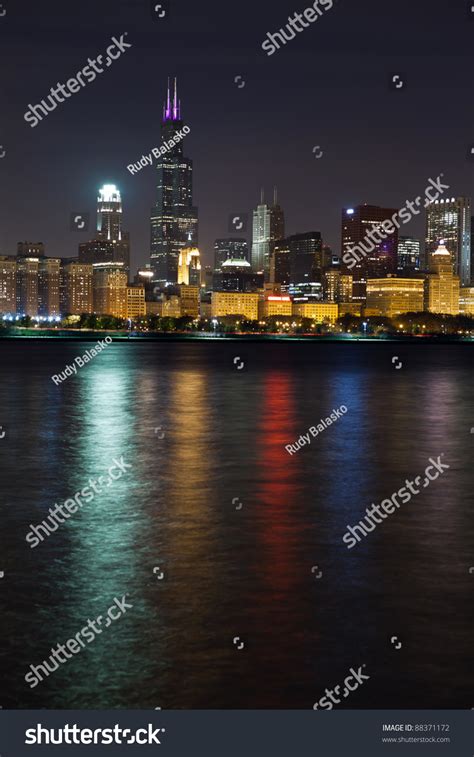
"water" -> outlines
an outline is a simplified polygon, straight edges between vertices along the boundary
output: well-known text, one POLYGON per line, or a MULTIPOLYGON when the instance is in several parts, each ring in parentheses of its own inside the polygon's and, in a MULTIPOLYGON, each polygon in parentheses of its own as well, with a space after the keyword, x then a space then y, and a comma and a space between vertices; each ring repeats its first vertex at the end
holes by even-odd
POLYGON ((1 343, 0 460, 2 647, 2 706, 17 708, 308 708, 360 665, 370 678, 339 706, 354 708, 470 708, 474 706, 468 673, 472 645, 473 523, 472 511, 474 398, 472 388, 472 348, 464 345, 369 343, 235 343, 229 342, 115 343, 58 387, 51 379, 92 343, 5 341, 1 343), (347 526, 355 524, 373 502, 378 503, 425 470, 428 459, 442 454, 450 469, 387 519, 351 551, 341 540, 347 526), (32 550, 24 540, 30 524, 39 524, 56 502, 63 503, 122 457, 132 468, 32 550), (44 659, 125 594, 132 608, 32 690, 24 675, 44 659), (348 412, 292 457, 283 448, 343 403, 348 412), (404 364, 398 371, 391 362, 394 352, 404 364), (233 364, 236 355, 246 363, 242 371, 233 364))

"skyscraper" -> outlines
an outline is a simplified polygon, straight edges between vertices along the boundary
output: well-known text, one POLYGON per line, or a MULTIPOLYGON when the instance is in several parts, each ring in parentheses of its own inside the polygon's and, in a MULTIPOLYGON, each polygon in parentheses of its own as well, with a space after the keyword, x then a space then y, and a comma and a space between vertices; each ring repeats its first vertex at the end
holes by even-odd
POLYGON ((366 283, 368 277, 384 277, 397 271, 398 228, 391 234, 384 233, 384 237, 379 241, 370 239, 368 233, 373 231, 382 225, 383 221, 389 221, 399 211, 395 209, 389 209, 365 204, 352 208, 343 208, 342 213, 341 256, 344 261, 344 254, 350 252, 354 246, 365 256, 352 267, 347 269, 343 266, 344 273, 353 273, 353 301, 363 304, 366 298, 366 283))
POLYGON ((215 240, 214 247, 214 267, 216 270, 221 268, 222 264, 229 259, 248 260, 248 246, 247 241, 243 238, 220 238, 215 240))
POLYGON ((419 240, 412 237, 404 236, 399 237, 397 253, 397 268, 400 273, 412 273, 420 270, 421 250, 421 245, 419 240))
POLYGON ((107 263, 111 262, 123 264, 124 269, 128 275, 130 264, 130 244, 129 233, 122 230, 122 202, 120 192, 114 184, 105 184, 99 191, 97 199, 97 229, 94 239, 79 244, 79 262, 83 264, 107 263))
POLYGON ((431 254, 436 251, 441 240, 444 240, 445 245, 451 256, 452 260, 454 273, 460 277, 463 286, 469 286, 471 278, 471 206, 470 199, 465 197, 438 200, 428 205, 427 212, 425 262, 425 266, 429 265, 431 254))
POLYGON ((168 80, 167 98, 164 106, 161 127, 162 142, 167 144, 171 148, 160 157, 157 166, 157 200, 151 211, 151 244, 150 261, 154 276, 154 281, 161 286, 177 283, 178 261, 180 250, 191 242, 195 248, 198 243, 198 210, 193 205, 193 162, 184 156, 182 139, 175 143, 173 138, 177 131, 181 130, 184 124, 181 118, 181 106, 177 94, 177 83, 175 77, 173 97, 171 101, 170 85, 168 80))
POLYGON ((436 250, 430 254, 429 264, 430 274, 426 277, 425 284, 424 309, 431 312, 438 313, 445 313, 454 315, 459 313, 460 283, 459 276, 453 274, 453 264, 452 255, 445 245, 444 240, 440 240, 440 243, 436 250))
POLYGON ((265 280, 270 280, 271 258, 276 241, 284 238, 284 214, 282 209, 277 202, 277 192, 275 187, 274 192, 273 206, 269 206, 264 201, 264 194, 262 188, 261 195, 261 201, 253 213, 253 226, 251 260, 251 264, 254 271, 264 271, 265 280))

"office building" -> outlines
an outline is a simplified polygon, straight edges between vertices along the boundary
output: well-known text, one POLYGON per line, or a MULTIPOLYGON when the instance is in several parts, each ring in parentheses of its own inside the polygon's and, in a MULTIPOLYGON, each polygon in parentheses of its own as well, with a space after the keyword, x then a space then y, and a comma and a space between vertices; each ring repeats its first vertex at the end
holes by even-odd
POLYGON ((199 249, 194 247, 189 246, 181 249, 178 256, 177 284, 200 286, 201 282, 201 266, 199 249))
POLYGON ((293 312, 293 307, 291 299, 288 295, 279 295, 269 294, 259 301, 259 317, 260 319, 273 316, 291 316, 293 312))
POLYGON ((264 194, 262 189, 260 203, 253 213, 251 264, 253 270, 257 272, 263 271, 265 280, 270 280, 271 260, 273 253, 275 242, 284 238, 284 214, 282 208, 278 205, 277 198, 277 192, 275 187, 274 192, 273 206, 264 203, 264 194))
POLYGON ((84 264, 77 261, 69 261, 63 258, 60 276, 60 312, 63 314, 71 314, 75 315, 90 314, 94 312, 93 303, 93 268, 92 264, 84 264))
POLYGON ((421 245, 420 240, 406 236, 400 236, 398 241, 397 254, 397 270, 401 275, 405 274, 409 275, 417 272, 420 270, 421 262, 421 245))
POLYGON ((150 265, 154 273, 154 281, 160 286, 177 283, 179 253, 182 248, 190 246, 190 239, 193 247, 198 247, 198 210, 193 205, 193 162, 184 156, 182 139, 176 142, 172 139, 177 131, 182 130, 184 125, 181 115, 181 106, 177 93, 177 82, 175 78, 173 96, 171 96, 169 80, 161 127, 161 141, 171 148, 159 158, 156 167, 157 191, 156 202, 151 211, 151 242, 150 265))
POLYGON ((390 317, 403 313, 422 311, 424 306, 424 281, 423 277, 415 278, 398 277, 394 275, 381 279, 367 279, 367 291, 366 306, 372 313, 390 317))
POLYGON ((459 277, 463 286, 468 287, 471 282, 471 202, 469 198, 462 197, 447 199, 440 199, 428 205, 426 215, 426 237, 425 252, 426 258, 425 263, 429 268, 430 255, 436 251, 442 239, 452 259, 454 274, 459 277))
POLYGON ((339 311, 338 309, 338 305, 334 303, 327 303, 311 301, 293 301, 293 315, 297 315, 302 317, 311 319, 318 323, 328 322, 333 324, 337 320, 339 311))
POLYGON ((16 278, 16 297, 17 303, 16 310, 19 315, 25 315, 33 317, 38 317, 38 283, 39 257, 17 257, 16 278))
POLYGON ((126 318, 133 319, 146 315, 145 294, 145 290, 143 286, 137 285, 127 286, 126 291, 126 318))
POLYGON ((94 239, 79 244, 79 262, 85 264, 115 263, 123 265, 123 269, 128 275, 130 264, 130 242, 129 233, 122 230, 122 204, 120 192, 114 184, 106 184, 99 191, 97 202, 97 229, 94 239))
POLYGON ((469 287, 464 287, 460 288, 459 306, 459 310, 461 314, 474 316, 474 286, 469 287))
POLYGON ((393 216, 398 213, 397 209, 392 209, 364 204, 353 208, 344 208, 342 212, 342 238, 341 257, 343 261, 343 272, 353 276, 353 301, 364 304, 366 299, 366 286, 367 278, 384 277, 391 273, 395 273, 397 269, 398 229, 392 221, 393 216), (348 252, 350 260, 352 249, 357 254, 358 260, 354 266, 346 268, 344 257, 348 252), (393 232, 389 233, 381 228, 384 221, 390 221, 393 232), (382 233, 377 233, 380 227, 382 233))
POLYGON ((15 258, 11 256, 0 256, 0 314, 15 314, 17 310, 16 289, 16 273, 17 263, 15 258))
POLYGON ((221 291, 218 292, 214 291, 211 297, 211 316, 215 318, 227 316, 236 315, 248 320, 258 320, 258 307, 259 297, 258 293, 221 291))
POLYGON ((453 256, 445 245, 442 239, 440 244, 434 252, 430 254, 429 263, 430 274, 425 278, 425 288, 424 309, 430 312, 437 313, 443 313, 455 315, 459 313, 460 285, 460 281, 459 277, 453 273, 453 256))
POLYGON ((263 290, 264 284, 264 276, 263 271, 259 272, 253 271, 249 262, 245 260, 239 260, 227 259, 221 266, 220 270, 214 272, 213 279, 213 290, 217 291, 222 290, 229 291, 254 292, 263 290))
POLYGON ((128 279, 123 263, 95 263, 93 266, 93 297, 94 313, 101 315, 109 315, 126 318, 127 316, 127 285, 128 279))
POLYGON ((60 314, 60 272, 61 260, 58 258, 48 258, 44 257, 39 259, 38 264, 38 316, 48 317, 57 316, 60 314))
POLYGON ((220 238, 215 240, 214 247, 214 269, 219 270, 224 262, 230 259, 244 260, 248 261, 248 244, 246 240, 242 238, 220 238))
POLYGON ((17 242, 17 257, 26 257, 39 258, 45 256, 45 248, 44 243, 40 242, 30 242, 26 241, 22 242, 17 242))
POLYGON ((182 316, 189 316, 193 318, 198 318, 200 310, 200 286, 187 285, 183 284, 179 287, 180 293, 180 308, 182 316))

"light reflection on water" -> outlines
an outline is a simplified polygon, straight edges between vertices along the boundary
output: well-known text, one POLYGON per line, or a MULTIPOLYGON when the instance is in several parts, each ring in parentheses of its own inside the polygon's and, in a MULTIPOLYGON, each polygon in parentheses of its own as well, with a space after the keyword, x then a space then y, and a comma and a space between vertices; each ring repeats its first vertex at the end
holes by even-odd
POLYGON ((146 708, 311 707, 327 687, 342 679, 350 667, 366 663, 372 679, 346 702, 348 707, 471 707, 467 673, 472 612, 468 597, 472 548, 472 436, 468 433, 473 424, 472 361, 470 348, 396 345, 404 369, 393 370, 390 344, 245 344, 245 371, 234 370, 235 345, 227 343, 114 344, 58 388, 49 378, 81 352, 76 343, 1 343, 2 387, 0 422, 8 434, 0 443, 3 628, 3 707, 146 708), (442 454, 451 467, 448 473, 349 552, 341 540, 347 525, 358 522, 372 502, 379 502, 424 470, 430 456, 442 454), (127 592, 133 609, 33 691, 23 680, 30 664, 39 664, 56 644, 65 641, 127 592), (30 523, 38 523, 57 502, 63 502, 121 457, 134 467, 32 551, 23 541, 30 523), (284 448, 343 403, 349 412, 291 457, 284 448), (389 640, 395 634, 403 640, 403 652, 394 652, 389 640), (152 571, 157 565, 166 575, 160 582, 152 571), (235 636, 245 641, 241 651, 232 643, 235 636), (317 565, 323 576, 318 580, 311 568, 317 565))

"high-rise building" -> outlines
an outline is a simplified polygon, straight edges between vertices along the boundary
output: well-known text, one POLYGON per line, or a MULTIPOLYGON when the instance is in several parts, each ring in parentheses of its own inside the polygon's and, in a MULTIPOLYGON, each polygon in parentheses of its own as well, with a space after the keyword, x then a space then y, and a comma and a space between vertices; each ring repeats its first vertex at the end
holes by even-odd
POLYGON ((321 283, 322 272, 324 267, 322 238, 320 232, 316 231, 307 232, 287 237, 287 241, 290 252, 290 283, 297 285, 300 284, 317 281, 321 283))
POLYGON ((60 315, 60 270, 61 260, 58 258, 45 258, 39 258, 38 269, 38 316, 49 317, 60 315))
POLYGON ((38 278, 39 262, 40 258, 36 257, 17 257, 16 294, 17 305, 16 309, 18 314, 34 317, 38 316, 38 278))
POLYGON ((213 318, 222 317, 229 315, 239 315, 249 320, 258 320, 258 307, 259 297, 258 293, 245 292, 213 291, 211 301, 211 314, 213 318))
POLYGON ((123 263, 93 263, 93 295, 94 313, 101 315, 110 315, 127 318, 127 283, 128 279, 123 263))
POLYGON ((157 166, 157 193, 156 202, 151 211, 151 246, 150 261, 156 283, 162 286, 177 283, 178 263, 179 252, 184 247, 198 245, 198 210, 193 204, 193 161, 184 156, 182 139, 174 143, 173 136, 184 126, 181 116, 181 105, 177 95, 177 83, 175 78, 173 97, 171 101, 170 85, 168 80, 167 98, 164 106, 161 127, 161 135, 163 143, 171 144, 170 149, 159 158, 157 166))
POLYGON ((282 240, 275 243, 274 251, 271 259, 270 282, 281 285, 286 285, 290 284, 291 271, 290 266, 290 250, 287 240, 282 240))
POLYGON ((389 317, 403 313, 412 312, 422 312, 424 305, 424 281, 422 277, 416 278, 399 277, 395 275, 391 275, 385 278, 367 280, 367 311, 389 317))
POLYGON ((278 205, 277 198, 277 192, 275 187, 274 192, 273 206, 269 206, 264 201, 264 194, 262 188, 261 195, 261 201, 253 213, 252 249, 251 252, 251 264, 254 271, 264 271, 265 280, 270 280, 271 263, 275 242, 284 238, 284 214, 282 208, 278 205))
POLYGON ((92 264, 86 264, 75 261, 69 261, 64 258, 60 276, 60 309, 62 314, 71 314, 76 315, 93 313, 93 268, 92 264))
POLYGON ((194 318, 199 317, 199 307, 200 287, 195 285, 189 285, 183 284, 179 287, 180 291, 180 311, 182 316, 190 316, 194 318))
POLYGON ((458 275, 453 274, 453 259, 452 255, 445 245, 442 239, 437 249, 431 253, 429 260, 430 264, 430 273, 425 280, 425 286, 424 309, 431 312, 438 313, 443 313, 455 315, 459 313, 460 285, 460 279, 458 275))
POLYGON ((461 313, 465 315, 474 315, 474 286, 462 288, 460 290, 459 308, 461 313))
POLYGON ((426 228, 425 265, 429 267, 430 255, 436 251, 440 243, 443 239, 445 245, 451 256, 454 272, 460 279, 463 286, 469 286, 471 279, 471 203, 469 198, 462 197, 447 199, 441 199, 429 204, 427 208, 426 228))
POLYGON ((397 269, 399 273, 411 274, 420 270, 421 260, 421 245, 420 240, 406 236, 400 236, 399 238, 397 252, 397 269))
POLYGON ((145 287, 139 285, 137 286, 127 286, 126 295, 126 317, 131 319, 146 315, 145 287))
POLYGON ((262 271, 253 271, 249 262, 245 260, 238 260, 228 259, 222 264, 221 269, 214 272, 213 279, 213 291, 255 292, 263 289, 264 285, 264 276, 262 271))
POLYGON ((179 253, 178 260, 177 283, 181 284, 197 286, 201 286, 201 272, 200 253, 198 248, 189 246, 181 249, 179 253))
POLYGON ((97 229, 94 239, 79 244, 79 262, 83 264, 108 263, 122 263, 124 269, 128 274, 130 265, 130 242, 129 233, 122 230, 122 204, 120 192, 114 184, 105 184, 99 191, 97 202, 97 229))
POLYGON ((353 275, 353 298, 354 302, 364 303, 366 298, 366 283, 368 277, 384 277, 391 273, 395 273, 397 268, 398 228, 392 223, 394 230, 391 234, 383 231, 383 236, 376 231, 384 221, 391 221, 397 210, 364 204, 353 208, 343 208, 342 214, 341 257, 344 261, 344 255, 357 246, 359 260, 354 266, 343 271, 353 275))
POLYGON ((17 310, 16 291, 16 276, 17 262, 15 258, 11 256, 0 256, 0 314, 15 314, 17 310))
POLYGON ((217 271, 225 261, 229 259, 248 260, 248 244, 246 240, 242 238, 220 238, 215 240, 214 247, 214 267, 217 271))

